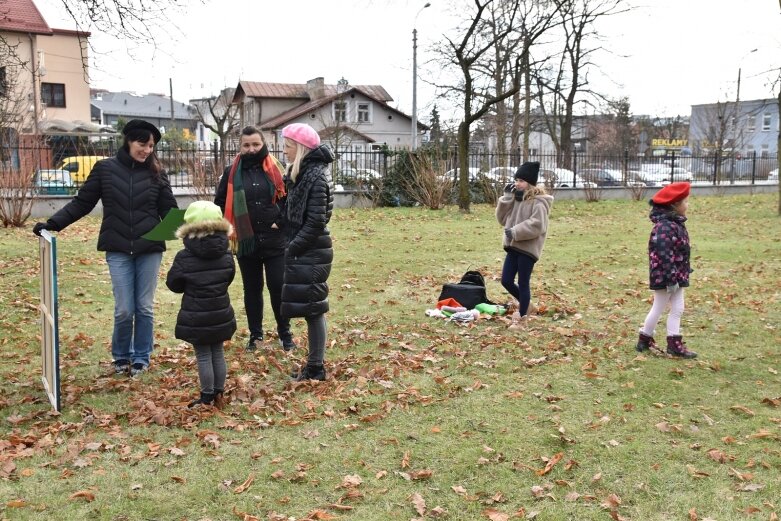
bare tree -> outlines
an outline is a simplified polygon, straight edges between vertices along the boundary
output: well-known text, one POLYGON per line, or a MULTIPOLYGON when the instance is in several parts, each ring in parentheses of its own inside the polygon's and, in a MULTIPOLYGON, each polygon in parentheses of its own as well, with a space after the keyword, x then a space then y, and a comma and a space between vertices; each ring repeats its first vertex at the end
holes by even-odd
POLYGON ((240 123, 239 106, 231 103, 236 88, 224 88, 219 95, 203 99, 191 100, 191 105, 195 107, 197 119, 207 128, 216 134, 219 139, 219 149, 218 162, 220 166, 226 165, 226 148, 229 136, 235 133, 240 123))
POLYGON ((490 112, 494 114, 493 127, 497 142, 496 151, 499 156, 506 158, 508 146, 515 150, 519 148, 521 136, 523 137, 524 159, 528 157, 529 145, 531 98, 530 87, 534 64, 531 59, 530 54, 531 45, 552 25, 554 4, 547 0, 536 0, 524 2, 494 2, 489 4, 486 25, 496 44, 493 48, 493 59, 484 63, 476 62, 476 70, 491 77, 493 81, 493 94, 498 97, 510 84, 514 74, 522 74, 524 90, 518 89, 510 98, 501 100, 494 105, 490 112), (517 8, 512 29, 504 39, 497 38, 507 27, 510 22, 510 17, 517 8), (512 67, 520 65, 520 70, 513 71, 512 67), (520 62, 514 59, 519 54, 521 58, 520 62), (523 110, 519 107, 523 101, 523 110))
POLYGON ((538 32, 518 40, 514 30, 522 2, 518 0, 507 2, 504 8, 493 12, 498 16, 492 17, 490 11, 486 11, 492 0, 474 0, 475 9, 459 40, 445 36, 443 44, 436 52, 448 66, 457 67, 462 78, 457 86, 440 86, 445 96, 455 93, 460 96, 463 106, 463 117, 459 125, 457 143, 459 160, 458 199, 460 210, 470 211, 470 198, 468 168, 468 156, 471 126, 485 116, 499 103, 510 98, 520 90, 522 70, 521 65, 524 53, 528 53, 528 49, 550 24, 545 23, 539 26, 538 32), (504 57, 505 49, 514 49, 516 54, 508 53, 513 57, 501 67, 503 80, 498 82, 496 76, 488 72, 497 68, 487 63, 497 60, 496 48, 500 50, 499 55, 504 57), (501 25, 495 23, 501 20, 501 25))
POLYGON ((603 99, 603 97, 589 88, 588 74, 596 65, 592 58, 597 51, 602 50, 599 45, 592 46, 592 41, 596 42, 600 37, 595 25, 600 18, 625 12, 629 9, 623 7, 624 0, 552 0, 557 5, 563 34, 564 48, 558 56, 559 60, 558 66, 548 69, 552 74, 548 79, 538 79, 538 95, 547 126, 547 130, 556 148, 559 165, 571 169, 573 142, 572 137, 576 103, 581 101, 589 103, 589 98, 603 99))

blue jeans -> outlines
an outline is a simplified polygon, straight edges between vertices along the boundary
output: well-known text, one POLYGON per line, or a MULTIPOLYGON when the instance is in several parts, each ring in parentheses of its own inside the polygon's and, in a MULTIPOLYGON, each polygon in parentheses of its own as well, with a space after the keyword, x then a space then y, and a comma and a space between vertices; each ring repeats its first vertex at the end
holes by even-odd
POLYGON ((138 255, 132 255, 116 252, 106 252, 106 260, 110 273, 115 304, 114 315, 114 326, 111 349, 114 361, 127 360, 148 366, 153 347, 154 297, 163 253, 153 253, 138 255))
POLYGON ((531 300, 530 283, 531 274, 536 261, 531 257, 511 250, 507 252, 502 271, 501 282, 502 286, 514 297, 519 301, 519 313, 522 317, 527 314, 529 305, 531 300), (517 275, 517 285, 515 281, 517 275))

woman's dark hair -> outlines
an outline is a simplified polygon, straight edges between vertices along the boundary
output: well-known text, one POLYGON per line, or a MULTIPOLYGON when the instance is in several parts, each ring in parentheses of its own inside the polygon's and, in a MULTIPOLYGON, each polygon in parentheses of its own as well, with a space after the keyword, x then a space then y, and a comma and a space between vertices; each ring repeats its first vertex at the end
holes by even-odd
MULTIPOLYGON (((122 147, 125 151, 129 153, 129 143, 131 142, 148 143, 149 139, 154 139, 153 133, 149 130, 140 128, 130 130, 125 136, 122 147)), ((162 168, 155 151, 153 151, 147 159, 147 165, 153 173, 154 180, 159 180, 162 168)))
POLYGON ((241 131, 241 135, 244 136, 248 136, 256 134, 260 135, 263 140, 263 137, 261 131, 254 126, 245 126, 241 131))

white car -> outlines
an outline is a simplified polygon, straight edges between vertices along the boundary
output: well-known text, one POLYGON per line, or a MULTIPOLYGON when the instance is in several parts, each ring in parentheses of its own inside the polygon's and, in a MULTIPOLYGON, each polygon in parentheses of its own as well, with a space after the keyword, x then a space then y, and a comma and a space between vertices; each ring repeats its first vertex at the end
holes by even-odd
POLYGON ((518 167, 510 166, 499 166, 490 169, 485 176, 492 181, 497 182, 507 183, 514 182, 514 176, 517 171, 518 167))
POLYGON ((769 181, 773 181, 778 182, 779 180, 779 169, 777 168, 773 170, 772 170, 768 173, 768 177, 767 180, 769 181))
POLYGON ((576 176, 574 172, 570 170, 562 168, 554 168, 550 169, 541 169, 539 174, 538 185, 551 186, 554 188, 566 188, 573 187, 577 188, 592 187, 596 187, 595 183, 587 181, 579 175, 576 176))
POLYGON ((681 167, 670 167, 666 165, 642 165, 640 173, 644 181, 655 185, 664 186, 671 182, 671 172, 675 182, 692 182, 693 176, 691 172, 681 167))

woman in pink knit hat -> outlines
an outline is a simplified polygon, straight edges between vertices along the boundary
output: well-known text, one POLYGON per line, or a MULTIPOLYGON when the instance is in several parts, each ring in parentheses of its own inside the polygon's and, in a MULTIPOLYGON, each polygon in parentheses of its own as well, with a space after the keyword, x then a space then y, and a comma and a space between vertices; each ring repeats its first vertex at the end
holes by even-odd
POLYGON ((286 217, 288 243, 285 255, 285 267, 283 280, 281 312, 286 318, 303 317, 307 322, 309 346, 307 364, 292 377, 298 381, 325 380, 324 358, 327 328, 325 314, 329 309, 327 280, 330 273, 333 256, 332 242, 328 226, 333 210, 333 194, 328 167, 335 159, 330 147, 321 144, 319 135, 310 125, 299 123, 294 123, 283 128, 284 152, 288 160, 286 217))

